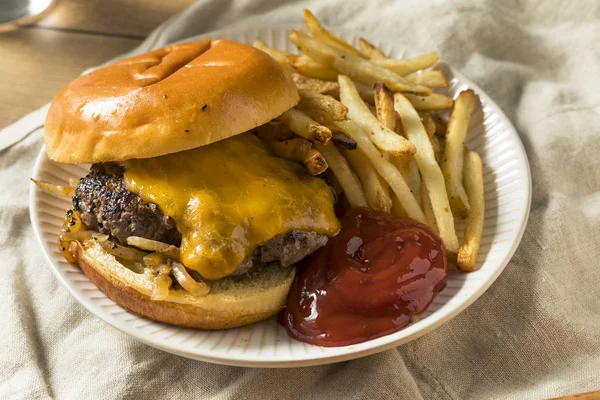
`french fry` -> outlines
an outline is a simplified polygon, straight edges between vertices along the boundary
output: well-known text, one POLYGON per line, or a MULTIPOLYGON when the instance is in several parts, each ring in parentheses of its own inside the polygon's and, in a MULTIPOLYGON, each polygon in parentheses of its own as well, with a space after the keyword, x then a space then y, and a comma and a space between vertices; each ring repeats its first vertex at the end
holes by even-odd
POLYGON ((360 149, 354 151, 344 150, 343 154, 352 168, 357 174, 363 186, 367 202, 370 208, 390 213, 392 205, 392 200, 387 183, 380 181, 380 178, 373 166, 360 149))
POLYGON ((438 70, 431 71, 421 71, 412 73, 405 76, 405 79, 415 84, 420 85, 426 86, 430 88, 447 88, 449 84, 446 78, 442 72, 438 70))
POLYGON ((338 131, 333 131, 332 134, 332 140, 336 146, 340 147, 341 149, 348 150, 355 150, 357 147, 357 143, 342 132, 338 131))
POLYGON ((328 163, 320 152, 314 148, 311 148, 305 155, 304 159, 302 161, 304 165, 312 176, 320 175, 328 169, 328 163))
POLYGON ((420 170, 422 179, 427 187, 438 226, 439 232, 448 252, 455 253, 458 251, 458 239, 456 235, 454 224, 454 219, 450 208, 443 175, 436 161, 429 137, 428 136, 418 114, 408 100, 401 93, 396 93, 394 97, 395 103, 395 108, 401 117, 404 131, 408 138, 415 146, 417 150, 414 156, 414 158, 420 170))
POLYGON ((428 112, 419 112, 419 115, 426 131, 429 137, 431 138, 435 133, 435 124, 431 116, 428 112))
POLYGON ((362 53, 372 60, 382 60, 387 58, 383 52, 377 47, 365 39, 361 37, 359 40, 359 47, 362 53))
POLYGON ((413 158, 409 160, 409 181, 408 181, 410 189, 418 203, 421 203, 421 185, 422 187, 421 177, 418 166, 413 158))
POLYGON ((295 137, 295 138, 283 141, 267 141, 267 144, 272 151, 278 156, 284 158, 294 161, 303 162, 307 154, 313 147, 312 142, 300 137, 295 137))
POLYGON ((287 126, 295 133, 311 141, 317 141, 327 145, 332 135, 331 130, 326 127, 321 125, 302 112, 294 108, 293 108, 283 113, 279 118, 287 126))
POLYGON ((378 148, 394 155, 405 153, 413 154, 416 151, 414 145, 404 138, 398 135, 380 122, 377 119, 362 100, 351 79, 343 75, 338 75, 338 81, 340 88, 340 98, 342 102, 348 109, 348 117, 362 126, 370 132, 369 137, 378 148))
POLYGON ((467 216, 469 209, 469 202, 463 184, 464 143, 466 139, 469 122, 475 106, 476 96, 472 90, 468 90, 460 93, 455 102, 448 127, 446 138, 446 144, 441 161, 441 169, 443 173, 450 202, 453 212, 463 218, 467 216))
POLYGON ((307 115, 315 121, 331 130, 332 131, 339 130, 335 124, 335 122, 331 116, 326 112, 322 110, 312 109, 306 109, 301 111, 307 115))
POLYGON ((443 151, 439 136, 435 136, 430 137, 430 139, 436 160, 440 165, 440 163, 443 155, 443 151))
POLYGON ((402 205, 408 216, 422 223, 426 223, 425 217, 419 205, 410 191, 408 186, 399 171, 390 162, 386 160, 371 141, 368 134, 357 124, 349 119, 345 121, 336 121, 336 125, 349 136, 358 143, 358 148, 362 149, 363 153, 367 157, 381 177, 388 183, 402 205))
POLYGON ((316 93, 301 89, 299 92, 301 99, 297 107, 303 110, 322 110, 331 116, 333 120, 341 120, 346 119, 348 110, 344 105, 330 96, 316 93))
POLYGON ((481 242, 481 238, 483 227, 485 209, 483 180, 482 163, 481 159, 477 153, 466 149, 464 157, 464 184, 471 207, 467 217, 463 242, 458 252, 457 261, 458 267, 464 271, 474 271, 477 267, 477 258, 481 242))
POLYGON ((396 125, 396 113, 394 107, 393 93, 382 83, 378 82, 373 85, 374 99, 377 119, 392 131, 395 131, 396 125))
POLYGON ((324 28, 316 17, 308 9, 304 9, 304 17, 307 30, 317 39, 323 43, 360 57, 367 57, 366 55, 343 40, 330 32, 324 28))
POLYGON ((295 83, 298 89, 315 93, 323 94, 332 91, 339 89, 337 82, 326 81, 324 80, 306 77, 301 75, 297 73, 293 73, 292 76, 295 83))
POLYGON ((445 137, 447 129, 447 125, 446 121, 441 118, 437 113, 430 113, 431 116, 435 125, 435 133, 436 135, 441 137, 445 137))
POLYGON ((326 145, 316 142, 315 143, 315 147, 321 152, 328 164, 331 171, 332 171, 343 190, 350 205, 360 207, 368 207, 368 205, 363 188, 360 182, 351 169, 348 163, 333 143, 326 145))
POLYGON ((252 130, 259 138, 265 141, 282 141, 292 139, 296 137, 296 134, 289 129, 286 125, 280 122, 269 122, 252 130))
POLYGON ((314 60, 307 56, 300 56, 290 55, 288 58, 288 65, 296 72, 307 77, 328 81, 335 81, 337 78, 337 71, 327 65, 325 65, 314 60))
POLYGON ((401 76, 404 76, 417 71, 425 69, 434 65, 439 61, 439 55, 434 52, 406 59, 395 59, 373 60, 374 63, 379 66, 392 71, 401 76))
POLYGON ((392 198, 392 207, 391 212, 392 214, 401 218, 408 218, 408 214, 407 214, 398 197, 394 194, 392 198))
POLYGON ((372 87, 359 83, 355 83, 355 86, 361 98, 365 103, 373 105, 375 104, 374 96, 374 92, 372 88, 372 87))
POLYGON ((405 97, 410 101, 414 108, 418 111, 436 111, 440 110, 449 109, 453 107, 453 101, 451 97, 436 93, 432 93, 426 96, 422 96, 406 93, 405 97))
POLYGON ((256 38, 253 43, 254 47, 268 54, 281 64, 287 68, 290 69, 289 57, 298 57, 289 53, 269 47, 260 38, 256 38))
POLYGON ((303 53, 321 63, 330 66, 341 74, 347 75, 356 80, 367 85, 371 85, 378 81, 383 82, 394 91, 407 92, 422 94, 427 94, 431 93, 431 89, 424 86, 411 84, 399 75, 391 71, 381 67, 368 60, 347 52, 323 43, 313 38, 298 30, 293 30, 289 38, 298 48, 303 53))
POLYGON ((428 222, 428 225, 432 228, 435 233, 438 233, 438 228, 430 197, 425 184, 421 183, 421 202, 423 211, 428 222))

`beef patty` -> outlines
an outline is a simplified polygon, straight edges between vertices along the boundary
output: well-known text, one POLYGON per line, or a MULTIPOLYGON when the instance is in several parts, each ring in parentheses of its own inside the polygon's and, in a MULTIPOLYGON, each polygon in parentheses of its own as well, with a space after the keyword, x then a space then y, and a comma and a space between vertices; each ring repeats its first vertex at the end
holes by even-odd
MULTIPOLYGON (((165 216, 156 204, 146 202, 137 195, 128 190, 123 175, 124 169, 115 163, 93 164, 87 176, 81 179, 75 191, 73 202, 74 209, 78 212, 83 222, 92 230, 111 235, 125 245, 128 236, 138 236, 179 246, 181 241, 181 235, 176 228, 174 220, 170 216, 165 216)), ((282 266, 289 266, 299 261, 327 243, 328 237, 314 232, 293 231, 289 233, 277 236, 255 250, 236 270, 234 274, 246 273, 255 263, 279 262, 282 266)))

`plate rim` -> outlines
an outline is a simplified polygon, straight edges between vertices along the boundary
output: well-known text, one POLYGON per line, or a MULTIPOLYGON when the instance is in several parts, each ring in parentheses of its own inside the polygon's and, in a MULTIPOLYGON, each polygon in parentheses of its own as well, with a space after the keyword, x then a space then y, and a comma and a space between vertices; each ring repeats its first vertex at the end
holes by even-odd
MULTIPOLYGON (((30 181, 29 196, 29 214, 37 241, 52 272, 64 288, 83 306, 102 321, 135 339, 157 349, 188 358, 217 364, 246 367, 279 368, 313 366, 345 361, 370 355, 393 348, 417 339, 450 321, 481 297, 497 279, 511 260, 520 244, 527 226, 532 200, 532 185, 531 170, 528 157, 518 132, 504 112, 493 99, 477 85, 448 64, 444 64, 459 81, 475 91, 494 112, 509 133, 515 140, 518 157, 523 159, 525 170, 521 177, 527 180, 524 190, 525 206, 519 216, 519 229, 508 252, 504 253, 502 261, 479 289, 453 306, 441 316, 407 336, 390 340, 393 334, 363 343, 364 349, 355 350, 350 346, 344 346, 350 350, 342 354, 331 354, 323 353, 295 359, 289 357, 281 360, 270 358, 266 359, 260 354, 255 356, 244 354, 229 353, 225 356, 219 355, 211 355, 210 351, 190 352, 172 343, 153 340, 133 326, 117 320, 107 313, 100 313, 97 306, 90 303, 80 295, 65 278, 54 264, 46 249, 39 226, 36 203, 39 193, 34 183, 30 181)), ((223 33, 232 34, 264 29, 294 29, 302 27, 297 24, 275 24, 262 27, 255 26, 224 29, 190 37, 180 40, 175 43, 206 39, 223 33)), ((38 178, 41 164, 47 160, 44 144, 35 160, 31 177, 38 178)), ((371 38, 377 38, 377 33, 372 34, 332 28, 332 31, 356 36, 360 35, 371 38)), ((380 38, 380 42, 391 42, 391 40, 380 38)))

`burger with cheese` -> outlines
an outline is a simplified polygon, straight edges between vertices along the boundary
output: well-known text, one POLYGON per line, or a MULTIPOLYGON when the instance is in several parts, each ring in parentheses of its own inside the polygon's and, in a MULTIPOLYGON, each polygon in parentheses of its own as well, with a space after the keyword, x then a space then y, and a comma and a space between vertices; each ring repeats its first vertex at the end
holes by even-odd
POLYGON ((249 46, 222 40, 213 40, 169 46, 113 64, 82 76, 67 85, 53 100, 45 125, 46 154, 56 162, 92 164, 89 174, 77 182, 60 239, 61 250, 68 260, 77 264, 98 288, 120 305, 140 315, 169 324, 206 329, 219 329, 240 326, 268 318, 282 309, 295 274, 294 264, 320 247, 341 228, 334 212, 334 196, 324 180, 309 175, 301 165, 273 155, 263 141, 249 131, 274 119, 298 103, 297 88, 288 73, 270 56, 249 46))

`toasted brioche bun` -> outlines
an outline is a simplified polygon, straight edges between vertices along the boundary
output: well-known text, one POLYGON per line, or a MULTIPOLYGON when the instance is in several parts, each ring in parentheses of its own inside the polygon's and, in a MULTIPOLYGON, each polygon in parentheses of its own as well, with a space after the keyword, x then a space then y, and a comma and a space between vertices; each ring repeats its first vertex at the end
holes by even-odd
POLYGON ((132 158, 148 158, 195 148, 237 135, 268 122, 296 104, 299 98, 296 87, 290 75, 269 55, 250 46, 223 40, 211 40, 173 45, 118 62, 77 78, 62 89, 53 100, 45 122, 45 141, 47 153, 52 160, 64 163, 93 163, 124 160, 132 158))
POLYGON ((225 278, 212 283, 210 294, 204 297, 196 297, 181 289, 171 289, 168 298, 163 301, 151 300, 152 282, 148 275, 136 273, 123 265, 112 255, 106 252, 98 243, 91 241, 82 243, 72 242, 69 248, 81 269, 95 285, 111 299, 123 307, 135 313, 153 320, 177 326, 205 329, 222 329, 238 327, 256 322, 273 316, 283 308, 295 274, 295 268, 284 268, 274 263, 260 268, 249 276, 225 278))

